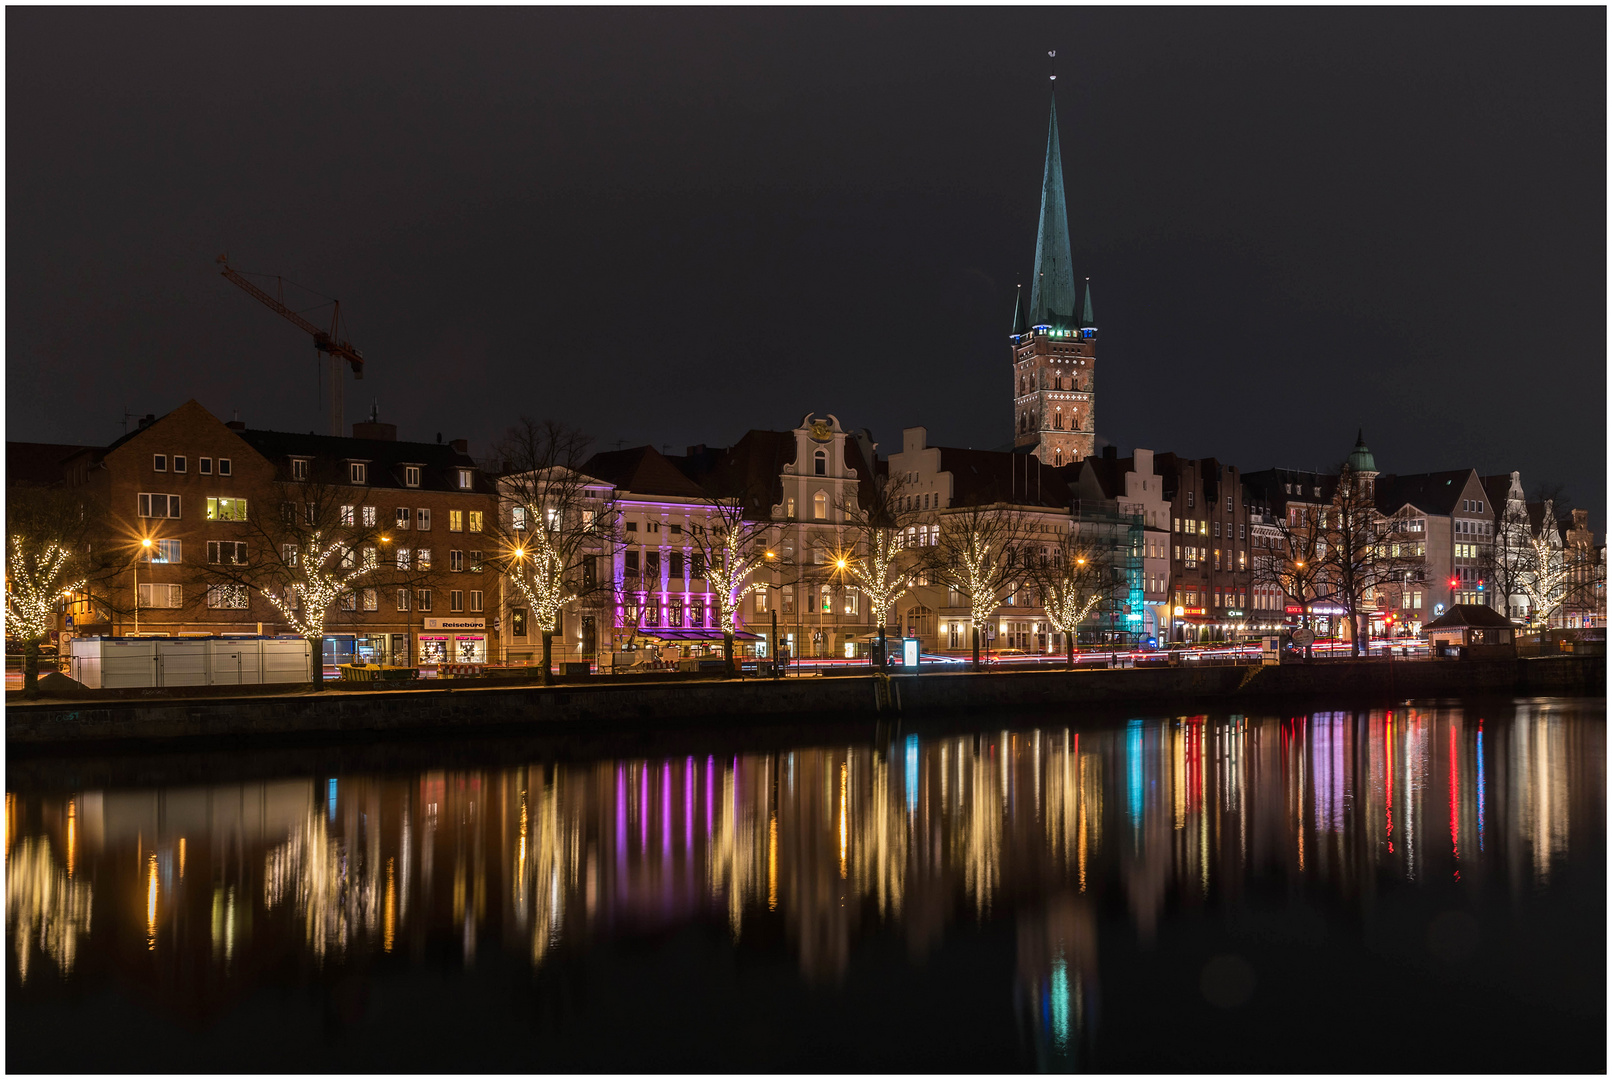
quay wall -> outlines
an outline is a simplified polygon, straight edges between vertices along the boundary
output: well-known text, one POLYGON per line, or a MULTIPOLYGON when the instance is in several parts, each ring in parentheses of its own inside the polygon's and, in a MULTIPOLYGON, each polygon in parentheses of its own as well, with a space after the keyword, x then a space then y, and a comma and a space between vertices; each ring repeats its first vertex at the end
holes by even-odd
POLYGON ((428 689, 325 692, 200 699, 16 703, 5 710, 8 748, 116 741, 322 737, 361 738, 391 734, 520 733, 577 726, 621 726, 651 730, 697 720, 737 726, 768 720, 829 721, 878 716, 915 718, 974 713, 1043 712, 1072 707, 1119 708, 1132 706, 1167 711, 1214 711, 1305 700, 1382 705, 1403 699, 1479 695, 1605 695, 1605 657, 1564 656, 1533 659, 1435 662, 1344 661, 1264 667, 1251 665, 1068 671, 1056 670, 880 676, 856 675, 780 679, 653 681, 625 677, 547 687, 462 684, 428 689))

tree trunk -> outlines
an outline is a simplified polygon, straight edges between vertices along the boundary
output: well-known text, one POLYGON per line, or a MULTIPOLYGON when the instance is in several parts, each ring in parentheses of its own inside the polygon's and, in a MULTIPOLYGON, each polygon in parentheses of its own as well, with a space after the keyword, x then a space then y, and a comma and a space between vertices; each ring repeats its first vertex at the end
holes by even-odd
MULTIPOLYGON (((1304 628, 1313 632, 1311 615, 1309 605, 1305 604, 1304 608, 1303 625, 1304 628)), ((1305 657, 1306 661, 1313 659, 1313 641, 1305 646, 1305 657)))
POLYGON ((886 634, 882 619, 879 628, 876 655, 876 662, 877 670, 884 671, 886 667, 886 634))
POLYGON ((541 636, 543 649, 542 672, 542 685, 553 685, 552 657, 553 630, 542 630, 541 636))
POLYGON ((1361 653, 1360 638, 1360 622, 1358 613, 1352 602, 1347 615, 1351 631, 1351 654, 1353 658, 1359 658, 1361 653))
POLYGON ((1075 646, 1074 635, 1071 633, 1065 633, 1067 653, 1067 669, 1071 671, 1075 669, 1075 658, 1074 660, 1075 646))
POLYGON ((311 684, 314 690, 322 690, 324 679, 324 669, 322 643, 322 634, 319 638, 309 639, 310 650, 312 662, 311 667, 311 684))
POLYGON ((731 677, 736 674, 734 655, 734 640, 732 628, 724 627, 724 658, 726 674, 731 677))
POLYGON ((30 639, 24 643, 23 652, 23 691, 25 696, 30 698, 37 695, 39 644, 38 640, 30 639))
POLYGON ((977 672, 981 670, 980 653, 980 634, 977 625, 971 625, 972 649, 972 660, 973 670, 977 672))

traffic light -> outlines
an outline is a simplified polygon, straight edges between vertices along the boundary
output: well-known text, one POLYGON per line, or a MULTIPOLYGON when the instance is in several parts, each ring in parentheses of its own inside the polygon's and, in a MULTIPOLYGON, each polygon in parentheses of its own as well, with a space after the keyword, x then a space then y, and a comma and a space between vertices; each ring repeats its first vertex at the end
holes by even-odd
POLYGON ((1459 578, 1456 576, 1452 576, 1448 581, 1449 588, 1453 590, 1457 588, 1459 584, 1459 578))
POLYGON ((1485 591, 1484 579, 1479 579, 1477 583, 1477 590, 1481 592, 1485 591))

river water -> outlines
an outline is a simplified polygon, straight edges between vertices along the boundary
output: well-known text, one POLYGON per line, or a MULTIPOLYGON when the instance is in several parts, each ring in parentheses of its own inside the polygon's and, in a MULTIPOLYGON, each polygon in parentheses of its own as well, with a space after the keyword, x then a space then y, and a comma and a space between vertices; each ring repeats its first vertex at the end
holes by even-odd
POLYGON ((1606 1070, 1605 702, 1539 699, 1284 715, 992 718, 970 724, 659 736, 530 744, 485 743, 11 762, 6 793, 7 1067, 10 1071, 1513 1071, 1606 1070))

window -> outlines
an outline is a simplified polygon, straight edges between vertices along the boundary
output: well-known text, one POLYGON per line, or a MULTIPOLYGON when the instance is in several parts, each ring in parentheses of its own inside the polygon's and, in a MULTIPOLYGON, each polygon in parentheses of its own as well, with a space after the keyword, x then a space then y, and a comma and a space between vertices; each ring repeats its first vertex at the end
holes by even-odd
POLYGON ((354 592, 349 591, 340 595, 338 601, 340 610, 345 611, 352 611, 356 610, 357 604, 357 598, 354 592))
POLYGON ((1186 504, 1188 508, 1193 508, 1195 493, 1191 491, 1187 491, 1187 500, 1186 504))
POLYGON ((457 475, 458 487, 463 490, 468 490, 472 488, 473 484, 473 470, 461 468, 457 470, 457 475))
POLYGON ((624 556, 624 572, 629 577, 636 577, 639 572, 639 552, 635 550, 628 550, 624 556))
POLYGON ((473 590, 469 592, 469 611, 472 613, 482 613, 484 609, 483 598, 483 592, 479 590, 473 590))
POLYGON ((173 471, 176 473, 183 473, 187 471, 187 460, 185 456, 176 454, 173 458, 173 471))
POLYGON ((463 602, 463 592, 460 590, 450 590, 450 613, 463 613, 464 609, 463 602))
POLYGON ((754 612, 759 615, 764 613, 768 610, 766 590, 758 590, 753 594, 754 600, 754 612))
POLYGON ((1214 536, 1218 539, 1221 535, 1221 524, 1218 520, 1214 522, 1214 536))
POLYGON ((792 519, 795 515, 795 499, 789 496, 786 500, 786 517, 792 519))
POLYGON ((374 588, 365 588, 362 593, 362 607, 364 611, 378 611, 378 590, 374 588))
POLYGON ((450 532, 463 532, 463 511, 457 510, 450 510, 448 513, 448 528, 450 532))
POLYGON ((361 516, 362 524, 366 527, 374 527, 377 523, 378 516, 376 507, 366 505, 361 508, 361 516))
POLYGON ((223 541, 207 541, 207 563, 216 564, 244 565, 247 561, 247 546, 245 542, 223 541))
POLYGON ((355 484, 365 484, 367 481, 367 464, 356 462, 349 462, 349 482, 355 484))
POLYGON ((420 486, 421 478, 421 466, 413 465, 404 466, 404 482, 406 487, 416 488, 420 486))
POLYGON ((408 571, 411 567, 411 550, 405 547, 399 547, 396 552, 396 566, 398 570, 408 571))
POLYGON ((527 620, 528 614, 527 609, 518 607, 511 610, 511 627, 512 635, 518 638, 525 638, 527 634, 527 620))
POLYGON ((1246 523, 1239 523, 1238 528, 1238 539, 1242 540, 1246 539, 1246 523))
POLYGON ((705 555, 702 553, 693 553, 690 558, 690 577, 694 580, 704 580, 706 576, 705 555))
POLYGON ((626 533, 637 533, 637 523, 633 521, 628 521, 626 524, 626 533))
MULTIPOLYGON (((1484 506, 1482 500, 1477 500, 1475 508, 1478 513, 1483 512, 1484 506)), ((177 471, 183 471, 181 469, 177 471)))
POLYGON ((288 567, 296 566, 298 558, 298 546, 293 543, 281 544, 281 556, 283 564, 288 567))
POLYGON ((682 552, 671 552, 668 559, 669 567, 669 577, 673 579, 682 579, 684 570, 684 556, 682 552))
POLYGON ((478 510, 468 511, 468 531, 475 533, 483 531, 483 512, 478 510))
POLYGON ((821 476, 825 476, 827 472, 827 457, 826 452, 822 450, 817 450, 814 455, 814 475, 821 476))
POLYGON ((423 531, 427 531, 431 528, 429 508, 419 508, 416 515, 416 529, 423 531))
POLYGON ((199 473, 203 475, 212 475, 212 458, 204 456, 199 458, 199 473))
POLYGON ((217 463, 218 465, 218 475, 223 476, 227 476, 232 475, 231 459, 225 458, 219 458, 217 463))
POLYGON ((650 533, 657 534, 661 531, 659 522, 651 521, 646 523, 646 530, 650 533))
POLYGON ((418 569, 422 571, 427 571, 431 569, 431 549, 417 549, 416 554, 416 564, 418 569))
POLYGON ((513 506, 511 510, 512 528, 516 531, 524 531, 527 527, 527 512, 525 507, 519 506, 513 506))
POLYGON ((352 505, 342 505, 340 508, 340 523, 344 526, 351 526, 355 524, 355 507, 352 505))
POLYGON ((416 590, 417 610, 424 612, 428 612, 432 610, 431 597, 431 589, 427 588, 421 588, 416 590))
POLYGON ((181 540, 155 540, 152 548, 146 550, 146 561, 158 564, 182 563, 181 550, 181 540))
POLYGON ((1228 494, 1226 501, 1226 511, 1230 513, 1233 509, 1233 497, 1228 494))
POLYGON ((206 503, 206 516, 207 520, 242 521, 247 520, 247 500, 232 498, 207 498, 206 503))
MULTIPOLYGON (((291 471, 292 479, 298 481, 307 481, 309 463, 307 459, 293 459, 291 463, 291 471)), ((220 474, 227 474, 227 461, 220 459, 220 474)))
POLYGON ((178 608, 182 606, 182 586, 176 585, 149 583, 139 583, 138 605, 143 608, 178 608))
POLYGON ((450 550, 449 565, 450 572, 462 572, 464 568, 463 561, 463 552, 459 550, 450 550))
POLYGON ((471 550, 469 553, 469 572, 476 573, 481 573, 483 569, 483 553, 479 550, 471 550))
POLYGON ((395 528, 406 530, 411 528, 412 518, 412 512, 410 508, 404 507, 400 507, 395 510, 395 528))
POLYGON ((652 550, 644 552, 644 568, 645 576, 656 582, 660 580, 660 552, 652 550))
POLYGON ((207 607, 217 609, 244 609, 248 607, 248 597, 246 587, 239 585, 216 585, 208 588, 206 598, 207 607))
POLYGON ((144 518, 157 518, 176 519, 180 518, 180 496, 154 493, 140 493, 138 497, 138 516, 144 518))
POLYGON ((825 492, 819 491, 814 495, 813 502, 813 506, 814 518, 820 520, 827 520, 828 500, 825 492))
POLYGON ((159 472, 165 472, 167 469, 167 455, 158 454, 153 456, 153 470, 159 472))
POLYGON ((855 589, 848 589, 845 594, 844 614, 850 616, 854 616, 858 614, 859 608, 859 591, 855 589))
POLYGON ((355 567, 357 563, 357 558, 355 550, 349 546, 341 550, 337 565, 344 569, 351 569, 355 567))
POLYGON ((398 611, 406 611, 410 610, 410 590, 406 588, 400 588, 396 590, 396 597, 395 606, 398 611))

